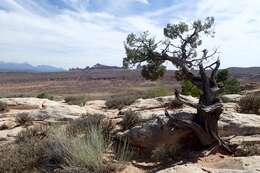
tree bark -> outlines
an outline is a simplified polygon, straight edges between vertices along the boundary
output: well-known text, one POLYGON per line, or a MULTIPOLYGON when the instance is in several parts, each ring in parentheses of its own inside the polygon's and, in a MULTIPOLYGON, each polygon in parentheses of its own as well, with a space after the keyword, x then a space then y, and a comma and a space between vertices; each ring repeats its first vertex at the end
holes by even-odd
MULTIPOLYGON (((217 97, 217 93, 218 89, 217 85, 215 81, 215 75, 217 68, 220 66, 217 64, 210 77, 208 77, 202 64, 200 64, 199 67, 200 71, 199 72, 201 83, 199 86, 202 92, 200 96, 199 103, 196 105, 189 103, 180 96, 179 92, 175 92, 176 98, 185 103, 197 109, 197 113, 194 117, 192 121, 187 121, 176 119, 174 120, 175 122, 191 129, 198 138, 202 146, 209 147, 216 147, 214 146, 222 147, 226 151, 230 153, 232 152, 226 143, 219 137, 218 130, 218 121, 223 110, 223 106, 220 101, 217 97)), ((193 84, 197 84, 196 80, 193 84)))

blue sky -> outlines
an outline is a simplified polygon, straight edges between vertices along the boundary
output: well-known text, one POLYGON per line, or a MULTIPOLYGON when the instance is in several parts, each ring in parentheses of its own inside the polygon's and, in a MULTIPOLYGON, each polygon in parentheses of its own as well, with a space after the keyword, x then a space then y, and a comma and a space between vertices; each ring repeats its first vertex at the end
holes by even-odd
POLYGON ((122 65, 122 59, 125 55, 124 50, 123 43, 128 33, 135 32, 139 32, 148 30, 159 39, 163 39, 162 28, 168 23, 175 23, 181 21, 189 22, 195 19, 204 18, 208 16, 214 16, 216 20, 215 31, 216 29, 216 38, 209 40, 206 39, 204 46, 211 48, 219 48, 222 64, 222 68, 233 66, 260 66, 260 0, 1 0, 0 5, 0 61, 13 62, 27 62, 35 65, 44 64, 59 66, 64 68, 75 67, 83 67, 97 63, 101 63, 111 65, 122 65))

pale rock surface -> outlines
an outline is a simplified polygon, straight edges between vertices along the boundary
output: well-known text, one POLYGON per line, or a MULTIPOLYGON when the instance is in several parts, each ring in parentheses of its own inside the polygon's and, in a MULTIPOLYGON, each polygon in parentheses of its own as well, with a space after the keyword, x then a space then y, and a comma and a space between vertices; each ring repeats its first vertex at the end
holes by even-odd
MULTIPOLYGON (((260 134, 260 116, 253 114, 243 114, 231 111, 234 105, 229 106, 228 108, 226 104, 226 109, 224 105, 224 111, 219 122, 219 133, 221 137, 236 135, 240 135, 246 136, 251 135, 260 134)), ((179 139, 179 136, 175 137, 172 135, 166 135, 165 139, 163 136, 158 134, 167 134, 166 132, 162 132, 160 122, 156 120, 144 122, 142 125, 140 125, 118 134, 121 137, 128 137, 133 145, 141 146, 146 148, 156 147, 156 145, 170 143, 169 140, 171 140, 174 142, 179 139)), ((167 123, 167 119, 164 115, 164 109, 153 109, 153 110, 138 111, 142 119, 148 120, 154 117, 161 117, 167 123), (149 114, 149 111, 153 113, 149 114)), ((186 107, 172 111, 176 114, 189 115, 188 113, 196 113, 196 109, 190 107, 186 107)), ((167 131, 169 129, 163 129, 167 131)), ((130 106, 133 108, 133 105, 130 106)))
POLYGON ((229 112, 224 112, 221 116, 221 118, 219 122, 219 132, 221 136, 240 135, 247 135, 260 134, 260 116, 255 114, 245 114, 233 112, 227 111, 229 112))
MULTIPOLYGON (((165 108, 162 106, 176 99, 174 95, 173 96, 157 97, 158 98, 146 99, 139 99, 131 105, 126 107, 120 111, 120 114, 124 114, 125 111, 131 110, 139 113, 142 120, 148 120, 154 117, 159 115, 160 116, 165 114, 165 108)), ((167 110, 171 113, 175 112, 176 113, 180 112, 195 113, 196 111, 197 110, 192 108, 185 106, 181 109, 167 110)), ((199 102, 197 101, 199 100, 190 96, 182 96, 190 100, 195 103, 199 102)))
POLYGON ((232 112, 237 112, 238 105, 236 104, 238 103, 229 102, 227 103, 223 103, 223 106, 224 112, 229 112, 227 111, 232 112))
POLYGON ((247 156, 256 155, 260 155, 260 134, 255 134, 257 135, 245 136, 235 136, 234 138, 230 139, 230 143, 233 145, 237 145, 238 147, 236 149, 235 156, 247 156))
POLYGON ((33 117, 33 115, 42 114, 40 115, 46 114, 46 117, 57 119, 55 118, 67 118, 67 116, 79 116, 86 113, 86 112, 85 108, 75 105, 69 105, 61 102, 48 100, 49 99, 29 98, 2 98, 0 101, 5 103, 11 108, 9 109, 21 110, 32 109, 31 113, 33 117))
POLYGON ((103 114, 108 118, 114 118, 118 116, 119 110, 115 109, 107 109, 105 103, 107 102, 104 100, 93 100, 95 101, 90 101, 86 102, 85 106, 84 107, 85 111, 86 109, 86 113, 91 114, 103 114))
POLYGON ((224 103, 232 102, 235 103, 239 102, 239 101, 242 97, 242 95, 238 94, 229 94, 227 95, 223 95, 221 98, 224 103))
POLYGON ((259 173, 260 169, 260 156, 251 156, 249 157, 236 157, 224 158, 220 160, 209 163, 190 163, 182 165, 178 165, 173 167, 158 171, 157 173, 208 173, 259 173))
POLYGON ((25 128, 21 126, 16 122, 16 118, 17 114, 22 113, 27 113, 31 117, 33 121, 39 122, 54 123, 58 123, 78 118, 81 115, 86 113, 86 108, 74 105, 69 105, 61 102, 48 100, 49 99, 29 98, 1 98, 0 101, 5 103, 9 106, 10 111, 4 113, 0 113, 0 139, 5 140, 12 141, 15 136, 21 131, 25 129, 25 128))

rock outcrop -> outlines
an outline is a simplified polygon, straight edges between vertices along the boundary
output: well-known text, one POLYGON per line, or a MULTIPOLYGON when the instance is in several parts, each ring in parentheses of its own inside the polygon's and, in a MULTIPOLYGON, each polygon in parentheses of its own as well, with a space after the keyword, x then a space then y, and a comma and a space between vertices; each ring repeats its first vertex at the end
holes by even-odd
MULTIPOLYGON (((171 130, 166 127, 168 119, 164 115, 166 109, 159 106, 176 98, 173 96, 171 97, 152 99, 140 99, 133 104, 125 108, 121 111, 123 112, 129 109, 139 112, 142 120, 148 120, 148 121, 140 125, 120 133, 119 132, 119 136, 128 138, 131 143, 137 146, 148 149, 162 145, 168 145, 170 144, 169 140, 173 140, 172 144, 181 139, 182 134, 178 131, 171 130), (153 117, 160 117, 166 125, 162 126, 162 122, 155 118, 154 120, 150 120, 153 117)), ((236 112, 236 103, 232 102, 227 102, 229 103, 224 103, 224 111, 219 122, 219 133, 222 137, 235 135, 246 136, 251 135, 260 134, 260 116, 255 114, 244 114, 236 112)), ((181 108, 168 111, 171 113, 184 118, 192 118, 190 113, 196 113, 196 109, 191 107, 185 106, 181 108)), ((190 97, 188 95, 187 99, 194 103, 198 101, 196 98, 190 97)))
MULTIPOLYGON (((0 113, 0 145, 14 141, 18 133, 25 129, 39 125, 50 125, 53 123, 63 123, 80 117, 84 114, 101 114, 105 115, 106 119, 112 121, 116 130, 117 136, 121 138, 127 138, 132 145, 151 151, 159 146, 173 146, 182 142, 184 136, 188 134, 192 134, 191 130, 176 128, 169 128, 169 120, 165 115, 165 105, 176 99, 175 96, 162 97, 150 99, 139 99, 131 105, 125 107, 121 110, 115 109, 107 109, 104 100, 89 101, 82 107, 74 105, 69 105, 60 101, 53 101, 45 99, 31 98, 2 98, 0 101, 6 104, 9 108, 8 112, 0 113), (124 114, 128 109, 139 113, 141 121, 138 125, 124 131, 119 128, 124 114), (16 116, 21 113, 27 113, 33 123, 26 127, 18 122, 17 123, 16 116)), ((224 111, 219 122, 219 133, 225 139, 229 139, 230 143, 238 146, 235 155, 240 157, 226 157, 212 162, 198 161, 195 163, 189 163, 178 165, 158 171, 158 173, 209 173, 255 173, 260 172, 260 156, 255 156, 260 154, 260 116, 253 114, 244 114, 236 112, 236 102, 242 97, 239 95, 229 95, 221 97, 224 101, 224 111)), ((187 120, 192 119, 197 110, 188 106, 186 106, 170 109, 169 113, 187 120)), ((198 99, 189 96, 185 96, 190 102, 197 103, 198 99)), ((134 167, 129 170, 138 171, 134 167)))

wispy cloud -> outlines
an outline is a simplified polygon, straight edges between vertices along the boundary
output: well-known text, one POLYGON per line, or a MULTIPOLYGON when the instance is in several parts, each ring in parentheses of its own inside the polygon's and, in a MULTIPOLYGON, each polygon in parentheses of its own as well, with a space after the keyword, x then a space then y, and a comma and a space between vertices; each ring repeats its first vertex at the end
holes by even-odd
POLYGON ((259 30, 260 26, 260 2, 257 0, 218 0, 217 2, 213 0, 189 0, 185 1, 173 0, 163 0, 159 1, 149 0, 125 0, 119 1, 107 0, 14 0, 1 0, 0 9, 0 60, 7 61, 27 62, 35 64, 51 64, 68 68, 67 67, 92 65, 97 62, 108 64, 120 65, 124 54, 123 43, 128 33, 149 30, 155 35, 162 38, 162 27, 167 23, 181 20, 190 21, 199 18, 204 18, 207 16, 216 16, 216 38, 212 41, 206 41, 206 45, 220 47, 224 66, 245 66, 260 65, 258 49, 260 34, 259 30))

